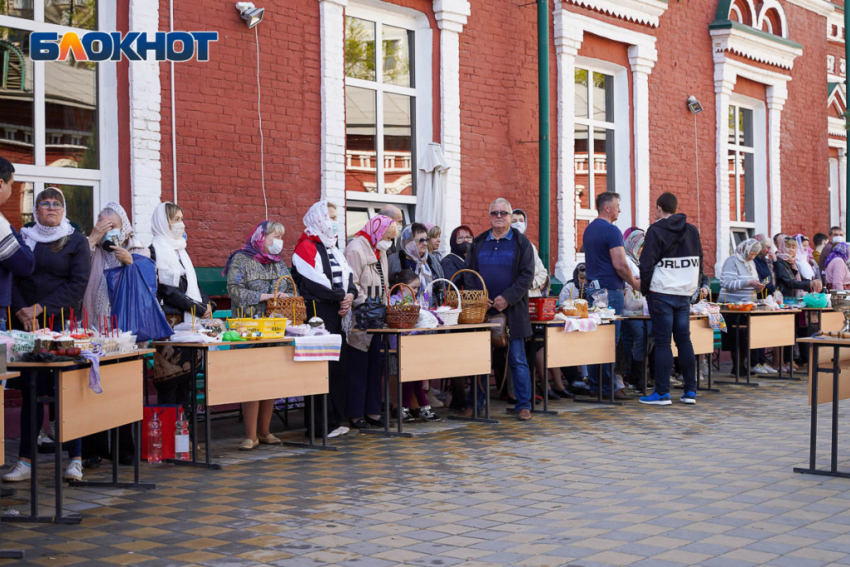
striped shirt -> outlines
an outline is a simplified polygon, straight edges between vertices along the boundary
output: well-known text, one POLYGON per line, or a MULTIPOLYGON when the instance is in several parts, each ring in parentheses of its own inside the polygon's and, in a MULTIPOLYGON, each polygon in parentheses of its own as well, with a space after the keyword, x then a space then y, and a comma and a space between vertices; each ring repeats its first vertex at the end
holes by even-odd
POLYGON ((342 273, 342 269, 333 253, 329 253, 328 256, 331 269, 332 277, 332 284, 334 288, 343 288, 342 273))

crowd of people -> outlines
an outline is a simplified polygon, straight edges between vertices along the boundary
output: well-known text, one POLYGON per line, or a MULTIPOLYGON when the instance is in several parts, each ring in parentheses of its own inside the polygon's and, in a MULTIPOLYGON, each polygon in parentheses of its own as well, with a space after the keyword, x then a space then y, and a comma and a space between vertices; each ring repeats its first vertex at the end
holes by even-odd
MULTIPOLYGON (((602 295, 617 315, 649 313, 650 325, 628 320, 615 322, 619 359, 615 375, 609 367, 552 368, 544 376, 541 350, 533 337, 528 298, 550 295, 550 276, 525 232, 529 216, 500 197, 489 206, 489 229, 477 235, 465 224, 450 233, 447 253, 443 254, 441 227, 416 221, 405 226, 400 209, 388 204, 346 243, 340 241, 336 206, 325 201, 316 202, 303 217, 304 226, 289 264, 282 259, 284 225, 265 219, 250 230, 243 245, 230 255, 223 270, 232 312, 263 315, 269 301, 300 294, 330 332, 344 337, 340 360, 330 363, 327 416, 331 438, 346 434, 353 429, 383 428, 382 397, 385 363, 381 339, 354 325, 353 312, 365 302, 391 294, 390 302, 415 301, 427 308, 435 308, 446 300, 445 278, 469 290, 481 287, 474 270, 485 283, 489 299, 488 320, 503 326, 507 341, 493 352, 494 375, 502 397, 512 403, 518 420, 531 420, 533 378, 540 381, 542 395, 564 399, 580 392, 625 397, 626 383, 639 389, 649 380, 642 362, 654 341, 654 391, 639 402, 655 405, 671 405, 670 378, 675 368, 684 381, 683 403, 696 404, 696 367, 689 332, 689 305, 709 296, 699 232, 678 209, 677 196, 666 192, 656 201, 656 221, 646 230, 635 227, 622 233, 615 223, 620 213, 620 195, 606 191, 596 198, 597 219, 589 224, 582 238, 586 261, 576 266, 559 299, 586 299, 591 306, 602 295), (679 358, 674 362, 671 341, 677 344, 679 358)), ((200 286, 187 246, 184 216, 192 212, 168 201, 157 206, 151 220, 152 244, 140 245, 125 211, 117 202, 104 206, 88 238, 67 219, 65 196, 59 188, 47 187, 34 197, 33 222, 17 231, 0 215, 0 304, 8 306, 13 328, 36 332, 45 320, 57 331, 65 328, 73 310, 98 318, 112 314, 105 271, 139 262, 152 262, 156 267, 158 305, 171 327, 194 318, 211 319, 217 306, 200 286)), ((763 234, 742 242, 723 266, 721 300, 735 301, 778 290, 787 296, 821 290, 823 280, 830 289, 850 289, 849 248, 837 226, 827 235, 817 234, 812 249, 806 236, 775 235, 773 248, 763 234)), ((467 378, 454 378, 445 396, 437 396, 428 381, 403 385, 402 404, 392 415, 405 422, 440 420, 434 410, 446 404, 466 418, 483 409, 485 382, 467 387, 467 378)), ((169 347, 158 349, 154 361, 154 382, 158 404, 189 404, 194 388, 192 369, 201 351, 169 347)), ((282 443, 270 430, 275 400, 261 400, 242 404, 245 438, 239 448, 250 452, 260 444, 282 443)), ((71 461, 64 477, 79 480, 85 469, 111 457, 105 433, 65 443, 71 461)), ((24 387, 19 460, 3 481, 12 482, 30 479, 29 392, 24 387)), ((0 205, 11 197, 14 178, 13 165, 0 157, 0 205)), ((132 461, 133 441, 129 431, 120 436, 119 457, 124 464, 132 461)), ((755 372, 771 372, 764 352, 752 352, 755 372)), ((305 428, 319 430, 324 417, 306 412, 305 428)), ((45 374, 38 382, 38 394, 50 394, 53 386, 45 374)), ((49 442, 50 429, 39 434, 39 442, 49 442)), ((43 404, 38 404, 37 423, 43 423, 43 404)), ((397 361, 389 360, 390 374, 397 373, 397 361)), ((7 325, 5 307, 0 312, 0 324, 7 325)))

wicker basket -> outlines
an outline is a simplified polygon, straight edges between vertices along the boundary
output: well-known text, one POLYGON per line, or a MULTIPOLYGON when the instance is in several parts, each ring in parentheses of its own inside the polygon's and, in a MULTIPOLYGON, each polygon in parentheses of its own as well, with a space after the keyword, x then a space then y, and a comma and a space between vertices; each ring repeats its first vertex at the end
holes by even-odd
POLYGON ((276 315, 290 320, 293 326, 297 326, 303 324, 306 320, 306 305, 303 297, 297 295, 297 289, 294 281, 291 276, 285 275, 277 279, 274 290, 275 297, 277 294, 280 281, 284 279, 290 280, 295 296, 284 298, 274 298, 267 300, 266 311, 266 317, 272 317, 276 315))
POLYGON ((410 287, 405 284, 399 283, 392 287, 386 295, 387 307, 387 312, 386 321, 389 328, 394 329, 409 329, 414 328, 419 319, 420 305, 416 301, 416 295, 410 287), (400 286, 407 288, 414 300, 414 304, 402 304, 390 305, 390 298, 394 290, 400 286))
MULTIPOLYGON (((448 311, 443 311, 436 314, 443 323, 443 326, 453 326, 458 324, 459 318, 462 312, 462 307, 456 305, 457 301, 455 299, 455 305, 451 305, 452 309, 448 311)), ((426 290, 430 290, 434 283, 439 282, 446 282, 455 289, 455 298, 457 295, 458 289, 456 285, 449 280, 442 278, 432 280, 426 287, 426 290)))
POLYGON ((462 303, 458 298, 458 294, 451 290, 447 292, 447 301, 450 306, 462 309, 458 320, 460 324, 479 324, 483 322, 489 307, 486 285, 482 277, 477 272, 467 269, 463 269, 455 273, 451 278, 453 281, 458 274, 465 272, 469 272, 475 274, 481 281, 483 290, 461 290, 460 295, 462 298, 462 303))

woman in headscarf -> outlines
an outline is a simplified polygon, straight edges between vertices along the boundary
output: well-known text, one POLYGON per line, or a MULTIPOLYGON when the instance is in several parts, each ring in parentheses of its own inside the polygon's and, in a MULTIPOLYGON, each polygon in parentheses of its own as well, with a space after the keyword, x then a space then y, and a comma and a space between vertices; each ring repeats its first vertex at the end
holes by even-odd
MULTIPOLYGON (((321 201, 314 204, 303 218, 305 229, 296 246, 293 256, 293 276, 300 292, 307 304, 308 317, 316 316, 322 319, 328 332, 344 336, 346 331, 352 327, 351 306, 357 294, 353 273, 341 250, 336 245, 338 237, 329 214, 328 202, 321 201)), ((327 410, 329 437, 334 438, 349 432, 349 428, 344 426, 347 376, 346 371, 346 350, 343 346, 339 362, 329 362, 329 392, 327 410)), ((308 432, 313 425, 315 431, 321 431, 322 426, 321 413, 317 410, 315 420, 308 415, 305 420, 308 432)))
POLYGON ((404 228, 401 239, 401 250, 389 257, 389 278, 392 279, 394 275, 404 269, 409 269, 415 272, 420 280, 419 302, 426 308, 434 308, 442 302, 442 283, 435 284, 426 298, 427 287, 433 280, 441 277, 443 272, 439 262, 429 255, 428 248, 428 230, 426 225, 419 223, 414 223, 404 228))
MULTIPOLYGON (((759 278, 754 260, 761 250, 761 244, 752 237, 738 244, 733 255, 726 259, 721 270, 721 284, 720 301, 726 303, 753 302, 766 286, 759 278)), ((742 336, 739 344, 734 343, 735 337, 734 333, 727 333, 724 337, 724 347, 732 351, 733 369, 733 374, 743 374, 746 370, 742 355, 745 350, 746 337, 742 336)), ((727 322, 732 326, 738 324, 741 316, 733 314, 726 316, 727 322)))
MULTIPOLYGON (((289 275, 289 270, 281 260, 280 253, 283 246, 283 238, 285 230, 282 224, 272 221, 262 221, 252 230, 243 246, 229 256, 222 274, 227 277, 227 287, 231 302, 232 312, 243 314, 245 318, 256 315, 265 316, 267 300, 277 297, 287 297, 293 293, 292 286, 288 280, 281 281, 275 296, 275 284, 280 277, 289 275)), ((274 400, 263 400, 242 403, 242 409, 245 438, 238 449, 247 451, 254 449, 260 444, 280 444, 280 440, 270 432, 271 419, 274 409, 274 400)))
POLYGON ((818 279, 819 275, 817 271, 818 267, 814 260, 812 252, 809 246, 809 238, 801 234, 796 234, 797 247, 796 254, 796 264, 801 277, 808 280, 818 279))
POLYGON ((586 273, 586 264, 583 262, 577 264, 573 272, 572 278, 564 285, 559 296, 559 304, 563 304, 566 300, 585 299, 591 307, 593 303, 593 295, 599 288, 598 282, 594 281, 588 281, 586 273))
MULTIPOLYGON (((372 426, 384 427, 381 417, 381 381, 383 373, 383 359, 381 349, 381 340, 378 334, 368 334, 364 330, 353 328, 348 334, 347 340, 348 362, 348 380, 346 414, 352 427, 359 429, 368 429, 372 426)), ((344 255, 353 273, 357 291, 353 306, 354 310, 370 297, 383 299, 389 283, 386 252, 397 235, 397 225, 392 218, 382 215, 373 216, 346 246, 344 255)))
MULTIPOLYGON (((32 275, 18 278, 13 293, 11 310, 16 316, 14 322, 19 329, 36 330, 44 320, 55 320, 52 330, 61 332, 70 316, 70 309, 80 312, 90 270, 90 254, 86 238, 72 227, 66 216, 66 203, 63 192, 58 187, 48 187, 35 196, 33 211, 34 226, 22 228, 23 243, 34 253, 35 265, 32 275), (64 311, 65 321, 61 316, 64 311)), ((36 449, 30 446, 30 389, 25 387, 22 391, 23 401, 21 411, 21 439, 18 464, 2 478, 8 483, 30 479, 32 451, 36 449)), ((64 443, 64 448, 68 451, 71 461, 63 476, 70 480, 80 480, 82 476, 81 441, 77 439, 64 443)), ((50 374, 40 372, 37 378, 37 395, 53 395, 53 381, 50 374)), ((36 423, 43 423, 43 404, 36 404, 36 423)))
MULTIPOLYGON (((134 231, 125 211, 121 205, 111 201, 100 213, 88 240, 91 257, 91 270, 83 301, 84 312, 90 320, 100 321, 104 317, 109 318, 112 312, 109 297, 105 270, 133 264, 133 254, 150 257, 149 250, 136 241, 134 231)), ((112 459, 112 454, 109 449, 109 436, 107 431, 84 437, 82 441, 83 468, 97 468, 103 459, 112 459)), ((134 449, 131 425, 120 427, 119 438, 119 462, 124 465, 132 464, 134 449)))
MULTIPOLYGON (((183 208, 169 202, 159 203, 154 212, 151 225, 153 237, 149 255, 157 267, 157 297, 171 327, 185 321, 191 321, 193 316, 200 318, 211 318, 215 305, 199 286, 194 266, 186 250, 184 215, 183 208)), ((154 385, 157 391, 157 400, 160 405, 189 405, 192 390, 191 361, 192 354, 196 352, 196 363, 201 364, 203 359, 199 350, 190 350, 167 346, 156 350, 154 357, 154 385)))
POLYGON ((834 243, 830 254, 825 261, 825 279, 830 290, 846 290, 850 289, 850 270, 847 265, 848 259, 850 256, 850 244, 843 242, 834 243))

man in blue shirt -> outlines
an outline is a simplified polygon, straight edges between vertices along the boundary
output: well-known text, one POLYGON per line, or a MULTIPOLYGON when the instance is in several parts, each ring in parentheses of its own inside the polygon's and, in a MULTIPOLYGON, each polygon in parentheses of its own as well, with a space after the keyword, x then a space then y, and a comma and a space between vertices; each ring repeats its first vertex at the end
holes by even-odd
MULTIPOLYGON (((601 289, 607 290, 609 308, 613 308, 618 316, 623 313, 624 299, 624 282, 629 284, 634 289, 640 289, 640 282, 633 275, 627 263, 622 232, 614 223, 618 219, 620 211, 620 197, 618 193, 606 192, 597 196, 596 203, 598 218, 591 222, 584 232, 583 239, 587 277, 589 281, 597 280, 601 289)), ((591 391, 595 393, 601 387, 604 396, 609 396, 612 382, 611 367, 604 364, 600 385, 599 367, 595 365, 589 369, 588 381, 591 391)), ((619 340, 620 322, 615 322, 615 340, 619 340)), ((621 399, 625 398, 623 392, 618 390, 614 393, 616 398, 621 399)))
MULTIPOLYGON (((508 351, 508 362, 514 381, 514 390, 517 400, 515 408, 519 420, 526 421, 531 418, 531 378, 525 351, 525 340, 532 335, 528 303, 528 292, 534 276, 534 253, 530 242, 521 232, 511 229, 512 207, 506 199, 498 198, 490 206, 490 230, 481 234, 475 238, 466 260, 467 267, 478 272, 484 280, 490 300, 490 314, 502 313, 506 316, 509 340, 508 351)), ((480 288, 480 284, 470 279, 463 283, 469 289, 480 288)), ((470 406, 460 417, 471 417, 473 412, 470 406)), ((479 409, 484 400, 483 391, 478 397, 479 409)))

